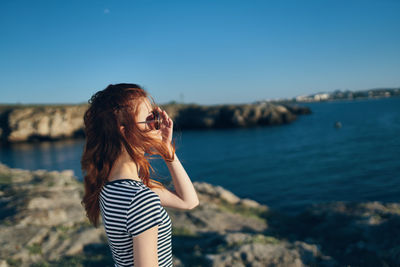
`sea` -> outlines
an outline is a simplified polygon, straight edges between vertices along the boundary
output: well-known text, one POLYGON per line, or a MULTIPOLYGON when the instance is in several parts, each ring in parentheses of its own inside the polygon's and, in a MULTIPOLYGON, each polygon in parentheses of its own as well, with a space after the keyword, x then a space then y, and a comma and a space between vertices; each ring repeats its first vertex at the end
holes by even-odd
MULTIPOLYGON (((387 98, 305 103, 298 104, 310 108, 313 114, 299 115, 297 120, 289 124, 242 129, 196 130, 174 131, 174 137, 176 141, 177 155, 192 181, 202 181, 222 186, 242 198, 250 198, 284 213, 294 214, 313 204, 339 201, 352 202, 379 201, 384 202, 399 202, 400 198, 400 97, 387 98)), ((73 169, 77 179, 82 180, 80 161, 84 144, 84 139, 71 140, 12 145, 0 148, 0 162, 14 168, 34 170, 38 169, 55 170, 73 169)), ((171 181, 168 169, 161 159, 152 159, 151 163, 155 171, 154 178, 166 183, 171 181)))

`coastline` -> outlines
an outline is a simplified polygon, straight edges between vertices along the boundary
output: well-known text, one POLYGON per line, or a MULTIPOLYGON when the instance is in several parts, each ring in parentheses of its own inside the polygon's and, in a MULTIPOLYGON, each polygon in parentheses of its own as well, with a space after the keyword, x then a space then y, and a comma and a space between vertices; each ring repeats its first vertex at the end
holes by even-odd
MULTIPOLYGON (((88 107, 87 103, 77 105, 0 105, 0 143, 5 144, 24 142, 47 141, 80 138, 84 137, 83 115, 88 107)), ((307 107, 295 105, 264 103, 260 104, 220 105, 204 106, 193 104, 174 104, 160 105, 174 121, 174 128, 179 131, 189 129, 214 129, 237 128, 246 128, 258 126, 267 126, 287 124, 297 119, 297 115, 311 114, 311 110, 307 107)))
MULTIPOLYGON (((373 202, 351 203, 337 202, 314 205, 309 207, 296 216, 288 216, 250 199, 242 199, 220 186, 202 182, 194 182, 201 204, 192 211, 181 211, 165 208, 173 221, 173 242, 174 266, 248 266, 332 266, 355 265, 395 266, 399 264, 400 254, 396 234, 400 221, 400 204, 373 202)), ((80 202, 83 191, 82 183, 77 180, 72 171, 66 170, 61 172, 55 171, 12 169, 0 163, 0 187, 1 215, 0 234, 2 266, 29 266, 39 264, 51 266, 64 265, 84 266, 89 265, 112 266, 112 260, 102 226, 96 229, 88 223, 80 202)))

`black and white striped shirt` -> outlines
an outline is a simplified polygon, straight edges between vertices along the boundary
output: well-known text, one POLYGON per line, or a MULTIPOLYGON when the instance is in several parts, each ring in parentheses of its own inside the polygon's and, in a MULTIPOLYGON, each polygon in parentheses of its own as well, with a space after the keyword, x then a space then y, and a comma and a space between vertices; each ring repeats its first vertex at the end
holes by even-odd
POLYGON ((158 250, 158 260, 159 266, 172 266, 171 221, 169 215, 162 206, 158 195, 140 181, 129 179, 120 179, 106 183, 102 189, 100 195, 100 209, 103 223, 115 264, 115 266, 134 266, 133 245, 133 237, 158 224, 158 240, 157 244, 158 250))

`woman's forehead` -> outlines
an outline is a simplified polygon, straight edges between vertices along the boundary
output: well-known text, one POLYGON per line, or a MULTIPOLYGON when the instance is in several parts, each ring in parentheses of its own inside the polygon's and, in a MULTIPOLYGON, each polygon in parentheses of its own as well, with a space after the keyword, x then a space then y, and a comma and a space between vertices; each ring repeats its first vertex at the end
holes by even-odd
POLYGON ((144 99, 144 101, 142 101, 141 106, 143 110, 144 108, 143 112, 151 112, 152 110, 153 109, 151 104, 148 99, 144 99))

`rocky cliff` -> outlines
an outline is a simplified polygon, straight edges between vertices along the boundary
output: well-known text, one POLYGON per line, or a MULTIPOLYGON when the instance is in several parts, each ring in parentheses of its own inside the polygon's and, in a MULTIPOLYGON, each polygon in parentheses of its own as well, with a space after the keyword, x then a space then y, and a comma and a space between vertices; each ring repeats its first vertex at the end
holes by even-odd
MULTIPOLYGON (((53 140, 58 139, 80 137, 84 135, 83 126, 83 115, 88 106, 86 105, 69 105, 59 106, 53 105, 43 106, 39 105, 35 106, 24 106, 16 105, 14 106, 0 106, 0 140, 4 143, 20 142, 38 140, 53 140)), ((172 104, 162 106, 174 121, 177 130, 191 129, 220 128, 251 127, 259 125, 277 125, 291 122, 296 119, 297 114, 308 114, 312 112, 306 107, 283 105, 279 105, 267 103, 262 104, 246 105, 226 105, 206 106, 194 105, 172 104)))
MULTIPOLYGON (((201 204, 191 211, 183 211, 166 208, 171 218, 173 226, 173 244, 174 266, 354 266, 398 266, 400 262, 399 231, 400 227, 400 205, 396 203, 384 204, 378 202, 362 203, 335 203, 315 205, 295 216, 287 216, 249 199, 242 199, 221 187, 202 182, 194 182, 201 204)), ((114 266, 102 226, 96 229, 88 223, 80 203, 83 191, 82 183, 78 182, 71 171, 55 172, 12 169, 0 163, 0 266, 114 266)))

